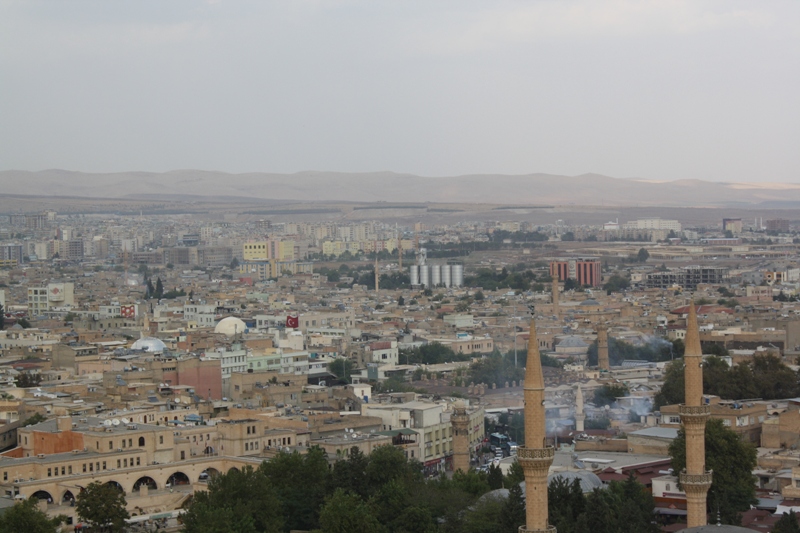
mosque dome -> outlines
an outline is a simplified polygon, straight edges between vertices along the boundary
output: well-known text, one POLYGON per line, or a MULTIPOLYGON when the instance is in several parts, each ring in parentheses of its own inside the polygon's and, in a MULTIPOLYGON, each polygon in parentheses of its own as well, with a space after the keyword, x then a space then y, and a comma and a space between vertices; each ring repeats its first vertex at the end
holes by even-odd
POLYGON ((681 533, 752 533, 753 530, 737 526, 729 525, 722 525, 711 524, 682 530, 681 533))
POLYGON ((600 306, 600 304, 597 300, 593 299, 587 299, 578 304, 581 306, 600 306))
POLYGON ((214 333, 223 334, 230 337, 235 335, 244 333, 246 331, 247 327, 244 321, 236 317, 231 316, 223 319, 217 324, 214 330, 214 333))
POLYGON ((131 347, 131 349, 154 353, 162 353, 168 348, 161 340, 153 337, 144 337, 135 341, 131 347))
POLYGON ((592 472, 584 470, 578 470, 576 471, 560 471, 554 472, 548 475, 548 485, 553 482, 556 478, 560 478, 564 481, 570 484, 576 479, 578 479, 580 483, 582 491, 586 493, 592 492, 595 488, 599 488, 603 487, 603 483, 597 475, 592 472))

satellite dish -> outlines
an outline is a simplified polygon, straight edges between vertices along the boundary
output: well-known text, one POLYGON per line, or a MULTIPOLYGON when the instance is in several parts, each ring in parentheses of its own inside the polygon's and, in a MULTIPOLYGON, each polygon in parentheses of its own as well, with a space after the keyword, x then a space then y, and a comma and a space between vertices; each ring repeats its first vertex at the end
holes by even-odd
POLYGON ((175 398, 174 401, 176 403, 180 403, 180 398, 175 398))
POLYGON ((130 422, 128 418, 122 418, 121 421, 123 424, 129 424, 129 422, 130 422))
POLYGON ((119 421, 121 420, 114 418, 116 419, 112 419, 111 423, 115 426, 119 426, 121 422, 119 421))
POLYGON ((107 427, 113 426, 112 425, 112 421, 107 419, 103 421, 103 425, 107 427))
POLYGON ((351 427, 348 431, 352 434, 354 431, 353 427, 352 429, 351 427))
POLYGON ((579 469, 585 469, 585 465, 582 461, 578 460, 575 460, 573 463, 574 466, 579 469))

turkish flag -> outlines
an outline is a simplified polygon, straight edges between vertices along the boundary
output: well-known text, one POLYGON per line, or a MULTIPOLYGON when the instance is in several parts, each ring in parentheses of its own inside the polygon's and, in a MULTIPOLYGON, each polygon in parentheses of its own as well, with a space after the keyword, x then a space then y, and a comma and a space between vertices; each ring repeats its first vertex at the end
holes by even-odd
POLYGON ((295 316, 287 316, 286 323, 286 327, 293 328, 295 328, 299 327, 299 317, 295 316))
POLYGON ((124 305, 120 307, 120 315, 124 318, 134 318, 136 314, 136 309, 134 305, 130 305, 126 306, 124 305))

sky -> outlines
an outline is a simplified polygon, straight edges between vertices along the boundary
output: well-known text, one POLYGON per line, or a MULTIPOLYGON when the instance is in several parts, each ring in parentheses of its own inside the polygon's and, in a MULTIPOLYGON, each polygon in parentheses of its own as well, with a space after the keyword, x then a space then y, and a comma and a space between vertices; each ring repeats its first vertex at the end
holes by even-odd
POLYGON ((591 173, 658 180, 694 179, 747 182, 800 182, 800 1, 614 0, 579 1, 293 0, 123 0, 71 1, 0 0, 0 169, 38 170, 57 168, 90 172, 159 171, 191 168, 232 172, 387 171, 433 176, 485 173, 525 174, 538 172, 571 175, 591 173))

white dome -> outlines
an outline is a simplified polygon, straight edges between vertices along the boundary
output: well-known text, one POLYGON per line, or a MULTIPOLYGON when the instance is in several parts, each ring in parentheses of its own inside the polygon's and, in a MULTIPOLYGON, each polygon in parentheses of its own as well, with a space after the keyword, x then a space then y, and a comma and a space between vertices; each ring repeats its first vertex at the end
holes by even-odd
POLYGON ((241 319, 234 317, 228 317, 221 320, 215 327, 214 332, 230 336, 244 333, 247 328, 246 324, 241 319))
POLYGON ((135 341, 131 347, 131 349, 136 350, 140 350, 148 352, 157 353, 161 353, 168 348, 162 341, 156 338, 152 337, 145 337, 139 339, 135 341))

